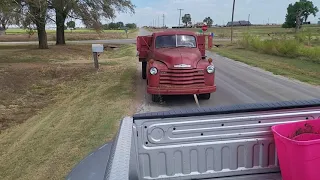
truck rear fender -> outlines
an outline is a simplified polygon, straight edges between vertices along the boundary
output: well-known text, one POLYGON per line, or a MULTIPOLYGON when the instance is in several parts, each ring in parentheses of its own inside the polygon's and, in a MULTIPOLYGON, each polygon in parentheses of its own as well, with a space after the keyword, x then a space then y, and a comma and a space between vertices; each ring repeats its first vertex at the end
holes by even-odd
POLYGON ((205 43, 206 43, 205 39, 205 35, 198 35, 197 38, 197 42, 199 51, 201 52, 201 56, 204 57, 205 57, 205 50, 206 48, 205 43))

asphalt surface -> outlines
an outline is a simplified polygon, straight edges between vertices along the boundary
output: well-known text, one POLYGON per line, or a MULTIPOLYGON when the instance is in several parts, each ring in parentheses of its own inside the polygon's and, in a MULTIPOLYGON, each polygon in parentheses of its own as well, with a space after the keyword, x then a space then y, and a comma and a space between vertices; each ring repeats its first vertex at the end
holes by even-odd
MULTIPOLYGON (((319 98, 320 96, 320 87, 314 86, 291 79, 275 75, 269 72, 223 57, 211 52, 207 51, 207 56, 212 58, 216 69, 216 79, 217 91, 211 95, 211 100, 200 100, 199 103, 201 107, 221 105, 227 105, 248 103, 269 102, 289 100, 297 100, 319 98)), ((146 93, 146 81, 141 78, 141 66, 139 63, 138 90, 142 100, 141 105, 138 110, 138 113, 162 111, 179 108, 188 108, 197 107, 193 96, 164 96, 161 103, 155 103, 151 101, 151 96, 146 93)), ((151 33, 141 28, 139 35, 146 35, 151 33)))

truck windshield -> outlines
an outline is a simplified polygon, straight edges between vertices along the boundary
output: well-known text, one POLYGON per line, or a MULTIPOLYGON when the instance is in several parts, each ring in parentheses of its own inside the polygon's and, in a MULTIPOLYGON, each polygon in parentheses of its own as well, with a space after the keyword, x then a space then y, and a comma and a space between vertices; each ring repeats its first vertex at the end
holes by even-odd
POLYGON ((164 35, 162 36, 157 36, 155 44, 156 44, 156 48, 162 48, 179 47, 186 47, 195 48, 196 46, 196 40, 194 36, 190 35, 164 35))

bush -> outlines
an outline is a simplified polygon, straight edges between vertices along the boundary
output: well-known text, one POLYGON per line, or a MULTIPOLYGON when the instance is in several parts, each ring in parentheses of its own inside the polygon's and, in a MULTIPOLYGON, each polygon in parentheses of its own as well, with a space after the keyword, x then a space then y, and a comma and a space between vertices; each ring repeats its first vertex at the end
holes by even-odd
POLYGON ((319 63, 320 65, 320 47, 303 47, 305 48, 300 48, 299 52, 300 56, 306 57, 307 58, 316 63, 319 63))
POLYGON ((241 47, 247 49, 261 52, 267 54, 282 56, 289 57, 298 57, 296 56, 304 57, 308 60, 318 63, 320 63, 320 47, 307 47, 298 39, 297 38, 293 39, 289 39, 284 36, 277 39, 278 38, 273 38, 269 40, 263 40, 257 36, 253 36, 249 34, 244 34, 242 39, 238 43, 241 47))

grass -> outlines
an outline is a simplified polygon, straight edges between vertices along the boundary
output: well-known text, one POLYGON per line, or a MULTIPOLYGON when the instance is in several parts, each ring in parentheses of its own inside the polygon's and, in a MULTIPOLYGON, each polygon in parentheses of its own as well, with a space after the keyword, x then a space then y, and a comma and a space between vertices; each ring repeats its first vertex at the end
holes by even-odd
POLYGON ((281 57, 273 55, 265 54, 244 49, 237 48, 233 47, 228 47, 224 48, 214 48, 212 51, 216 52, 221 55, 232 59, 238 61, 243 62, 254 67, 258 67, 271 72, 275 74, 284 76, 295 79, 315 85, 320 85, 320 64, 311 61, 307 61, 303 59, 299 58, 295 58, 281 57))
MULTIPOLYGON (((136 73, 136 61, 134 51, 134 46, 125 45, 116 50, 109 50, 100 56, 101 62, 106 62, 106 64, 102 63, 101 68, 98 72, 92 71, 92 63, 89 57, 91 49, 84 45, 72 46, 60 46, 60 49, 51 48, 40 55, 35 53, 33 56, 44 60, 44 65, 51 66, 58 64, 53 70, 57 71, 65 66, 72 69, 85 66, 88 72, 71 76, 69 81, 62 81, 54 85, 51 92, 53 101, 48 105, 20 124, 12 126, 1 132, 0 137, 0 179, 4 180, 15 179, 63 179, 70 170, 76 164, 91 151, 112 138, 117 130, 119 120, 125 115, 130 115, 134 110, 134 81, 136 73), (45 59, 46 55, 57 54, 67 48, 74 54, 69 56, 65 59, 56 58, 56 62, 51 62, 45 59), (84 51, 82 55, 78 50, 84 51), (87 51, 88 56, 85 55, 87 51)), ((28 62, 20 65, 17 72, 22 72, 26 65, 31 65, 39 64, 39 62, 28 62)), ((19 65, 19 63, 10 64, 2 63, 1 66, 12 68, 19 65)), ((41 81, 55 81, 58 79, 41 79, 41 81)), ((3 52, 11 48, 7 46, 6 50, 0 50, 3 52)), ((33 89, 39 89, 39 87, 34 85, 33 89)), ((18 61, 8 56, 13 61, 18 61)), ((39 67, 37 71, 43 71, 39 67)))
MULTIPOLYGON (((126 34, 124 30, 104 30, 103 32, 97 33, 96 31, 87 29, 78 29, 73 31, 69 30, 65 30, 65 37, 66 41, 90 40, 95 40, 114 39, 125 39, 127 38, 126 34)), ((11 42, 32 41, 38 41, 36 32, 32 35, 30 36, 25 30, 21 29, 8 29, 5 35, 0 36, 0 42, 11 42)), ((55 41, 56 39, 55 30, 47 30, 47 37, 48 41, 55 41)), ((133 29, 128 31, 128 38, 134 38, 137 36, 138 30, 139 29, 133 29)))
POLYGON ((304 60, 309 61, 315 62, 320 64, 320 47, 316 45, 317 46, 311 46, 312 41, 309 39, 307 45, 306 44, 305 35, 299 35, 299 39, 295 38, 296 39, 284 37, 267 39, 265 40, 259 37, 250 35, 251 34, 247 34, 245 35, 244 35, 243 39, 239 41, 239 45, 243 48, 251 50, 257 51, 268 54, 287 57, 297 57, 304 58, 304 60))
MULTIPOLYGON (((92 29, 79 28, 75 30, 71 30, 69 29, 65 30, 65 33, 96 33, 96 31, 92 29)), ((22 29, 15 28, 11 28, 6 30, 6 34, 25 34, 27 33, 26 30, 22 29)), ((125 31, 123 30, 103 30, 103 32, 108 33, 121 33, 125 31)), ((47 29, 46 31, 48 34, 53 33, 54 33, 57 31, 53 29, 47 29)), ((131 31, 136 31, 134 30, 128 30, 131 31)))

